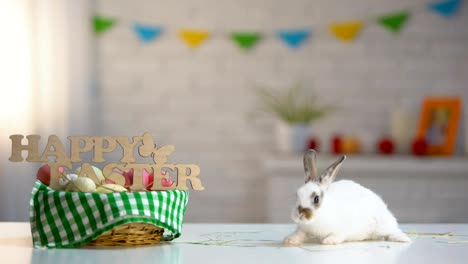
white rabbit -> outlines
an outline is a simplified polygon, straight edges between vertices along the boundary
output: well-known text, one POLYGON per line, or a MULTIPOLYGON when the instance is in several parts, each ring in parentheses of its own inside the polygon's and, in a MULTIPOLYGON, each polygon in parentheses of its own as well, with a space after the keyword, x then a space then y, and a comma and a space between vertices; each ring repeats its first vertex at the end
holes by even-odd
POLYGON ((350 180, 342 180, 333 182, 342 163, 346 157, 342 157, 327 168, 321 175, 317 175, 316 164, 316 152, 311 149, 304 156, 304 166, 306 177, 306 183, 297 190, 297 202, 292 214, 292 219, 297 225, 296 231, 284 240, 284 245, 300 245, 309 238, 316 238, 323 244, 337 244, 347 241, 376 240, 381 239, 398 242, 410 242, 408 236, 399 229, 397 221, 380 197, 370 190, 350 180))

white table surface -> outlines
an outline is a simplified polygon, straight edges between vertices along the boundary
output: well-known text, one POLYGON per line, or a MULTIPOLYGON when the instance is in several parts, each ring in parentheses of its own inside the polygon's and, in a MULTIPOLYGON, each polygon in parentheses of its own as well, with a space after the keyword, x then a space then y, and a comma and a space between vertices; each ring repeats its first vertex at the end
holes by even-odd
POLYGON ((293 224, 184 224, 182 236, 171 243, 153 246, 148 246, 117 248, 89 248, 61 249, 50 250, 44 249, 33 249, 29 227, 29 223, 0 223, 0 263, 64 263, 68 264, 79 263, 110 263, 114 264, 123 263, 127 264, 132 263, 201 263, 205 264, 214 263, 218 264, 223 263, 315 263, 319 264, 328 263, 409 263, 413 264, 422 263, 468 263, 468 224, 414 224, 400 225, 405 232, 418 232, 410 236, 414 242, 407 244, 403 243, 379 242, 374 241, 346 243, 335 246, 327 246, 315 244, 307 244, 302 247, 283 247, 281 243, 284 237, 294 230, 293 224), (445 236, 421 233, 449 233, 453 235, 445 236))

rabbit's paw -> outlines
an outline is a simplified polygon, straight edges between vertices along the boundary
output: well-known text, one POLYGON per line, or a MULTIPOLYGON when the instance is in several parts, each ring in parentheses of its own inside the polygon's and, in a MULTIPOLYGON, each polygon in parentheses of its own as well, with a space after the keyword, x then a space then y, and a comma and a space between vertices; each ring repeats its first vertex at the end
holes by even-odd
POLYGON ((401 231, 399 230, 387 236, 387 241, 399 242, 403 242, 406 243, 411 242, 410 238, 404 233, 401 231))
POLYGON ((303 244, 303 240, 302 237, 296 236, 297 235, 292 235, 288 237, 283 242, 285 246, 301 246, 303 244))
POLYGON ((339 244, 343 242, 344 242, 344 238, 340 236, 334 235, 330 235, 326 237, 321 241, 322 244, 327 245, 334 245, 339 244))

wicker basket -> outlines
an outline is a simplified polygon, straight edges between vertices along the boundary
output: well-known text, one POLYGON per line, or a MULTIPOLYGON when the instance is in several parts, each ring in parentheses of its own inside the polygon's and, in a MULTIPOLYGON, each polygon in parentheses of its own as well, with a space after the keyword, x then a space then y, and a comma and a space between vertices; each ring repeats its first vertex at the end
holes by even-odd
POLYGON ((174 190, 162 192, 156 191, 146 192, 144 196, 136 192, 104 194, 93 193, 66 192, 53 190, 39 181, 36 181, 31 194, 30 218, 33 243, 34 248, 71 248, 83 246, 95 247, 130 246, 159 244, 161 240, 170 241, 179 237, 189 196, 188 191, 174 190), (74 201, 73 205, 52 202, 49 206, 43 205, 63 196, 74 201), (77 230, 72 228, 62 232, 67 226, 71 227, 80 225, 84 225, 84 229, 77 230), (92 208, 94 204, 105 208, 98 213, 92 208), (174 210, 163 210, 168 207, 174 210))
POLYGON ((88 246, 126 246, 145 245, 158 244, 163 236, 164 229, 159 227, 152 224, 144 223, 127 223, 129 224, 124 224, 104 233, 97 238, 93 241, 85 245, 88 246))

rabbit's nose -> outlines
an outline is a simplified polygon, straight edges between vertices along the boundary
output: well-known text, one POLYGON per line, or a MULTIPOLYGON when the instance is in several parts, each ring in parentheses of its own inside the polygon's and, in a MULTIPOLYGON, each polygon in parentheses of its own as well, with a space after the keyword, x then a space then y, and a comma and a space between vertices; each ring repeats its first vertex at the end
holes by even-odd
POLYGON ((312 210, 309 208, 303 208, 302 206, 298 206, 298 210, 299 214, 304 216, 308 219, 310 219, 312 216, 312 210))

